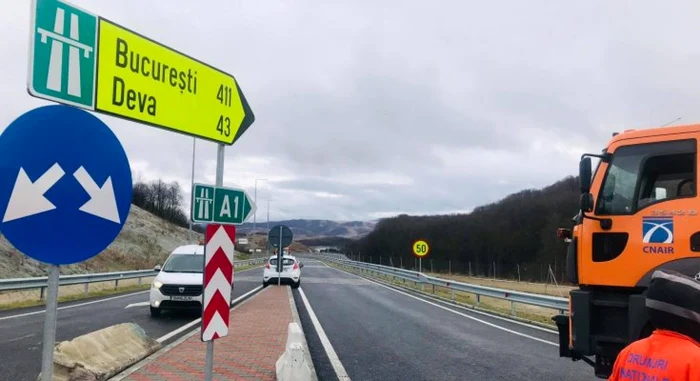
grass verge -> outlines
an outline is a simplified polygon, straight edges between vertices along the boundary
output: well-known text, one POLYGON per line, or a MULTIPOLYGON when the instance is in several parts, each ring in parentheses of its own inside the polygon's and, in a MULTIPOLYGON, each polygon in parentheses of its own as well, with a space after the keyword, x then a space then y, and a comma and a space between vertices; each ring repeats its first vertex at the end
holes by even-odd
MULTIPOLYGON (((94 297, 105 296, 122 293, 126 293, 132 291, 145 290, 149 288, 151 284, 144 284, 140 285, 134 285, 121 287, 116 290, 112 289, 89 291, 86 295, 85 293, 59 296, 58 302, 65 302, 79 300, 94 297)), ((14 309, 45 305, 45 300, 33 299, 35 300, 26 300, 8 303, 0 305, 0 310, 10 310, 14 309)))

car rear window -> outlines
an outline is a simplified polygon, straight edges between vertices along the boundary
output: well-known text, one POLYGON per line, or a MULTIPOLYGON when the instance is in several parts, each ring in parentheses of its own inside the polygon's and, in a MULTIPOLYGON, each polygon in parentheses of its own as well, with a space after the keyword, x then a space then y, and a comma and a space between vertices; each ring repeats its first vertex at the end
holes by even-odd
MULTIPOLYGON (((294 260, 289 258, 283 258, 283 266, 287 266, 292 265, 294 264, 294 260)), ((273 266, 277 264, 277 258, 273 258, 268 262, 273 266)))

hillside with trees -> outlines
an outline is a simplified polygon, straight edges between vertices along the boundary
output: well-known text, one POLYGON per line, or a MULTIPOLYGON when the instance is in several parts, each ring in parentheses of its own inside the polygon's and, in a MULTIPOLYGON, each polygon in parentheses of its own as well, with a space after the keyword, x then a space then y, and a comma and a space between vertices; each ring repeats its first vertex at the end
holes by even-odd
MULTIPOLYGON (((181 186, 175 181, 167 183, 159 179, 148 182, 138 181, 134 183, 133 188, 132 204, 133 204, 177 226, 185 228, 189 228, 189 219, 183 204, 184 198, 181 186)), ((194 224, 192 230, 204 233, 204 228, 198 224, 194 224)))
POLYGON ((578 178, 570 176, 542 189, 529 189, 512 194, 497 202, 478 207, 468 214, 421 216, 401 215, 379 221, 374 230, 362 239, 346 243, 345 248, 349 256, 369 262, 413 268, 415 264, 415 257, 412 253, 412 243, 418 239, 426 239, 430 246, 430 252, 422 261, 423 271, 456 272, 481 276, 518 279, 534 281, 544 281, 548 278, 550 266, 558 282, 564 279, 567 244, 556 237, 556 229, 560 227, 570 228, 573 224, 572 219, 578 211, 579 190, 578 178))

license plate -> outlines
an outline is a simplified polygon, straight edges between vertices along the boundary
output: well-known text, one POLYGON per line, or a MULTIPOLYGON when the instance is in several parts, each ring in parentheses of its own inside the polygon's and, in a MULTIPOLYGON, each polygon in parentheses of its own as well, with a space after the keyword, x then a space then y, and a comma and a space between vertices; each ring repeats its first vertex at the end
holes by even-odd
POLYGON ((191 296, 172 296, 171 299, 175 301, 189 301, 193 300, 193 297, 191 296))

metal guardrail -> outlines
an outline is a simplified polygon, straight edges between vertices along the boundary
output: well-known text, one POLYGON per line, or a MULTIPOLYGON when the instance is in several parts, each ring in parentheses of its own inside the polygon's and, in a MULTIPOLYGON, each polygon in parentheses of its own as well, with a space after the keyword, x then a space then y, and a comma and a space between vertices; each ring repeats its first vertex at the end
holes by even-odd
POLYGON ((476 295, 476 302, 479 306, 481 296, 489 297, 504 300, 511 302, 511 314, 515 316, 515 303, 523 304, 556 310, 562 313, 568 312, 569 306, 568 299, 564 298, 551 296, 470 284, 448 279, 444 279, 430 276, 414 271, 387 266, 349 260, 344 255, 334 254, 306 254, 311 258, 331 261, 340 265, 401 279, 414 282, 422 287, 426 284, 433 286, 433 293, 435 286, 446 288, 452 291, 452 300, 455 301, 455 291, 464 292, 476 295))
MULTIPOLYGON (((96 283, 98 282, 115 281, 115 288, 120 280, 131 279, 138 279, 141 285, 141 278, 153 277, 157 275, 158 271, 152 269, 150 270, 138 270, 117 272, 95 273, 85 274, 65 275, 59 276, 59 286, 82 284, 96 283)), ((25 278, 0 279, 0 291, 14 291, 30 289, 41 289, 43 298, 43 291, 47 286, 48 277, 33 277, 25 278)), ((234 266, 242 266, 259 264, 264 263, 267 257, 260 257, 246 260, 234 261, 234 266)))

